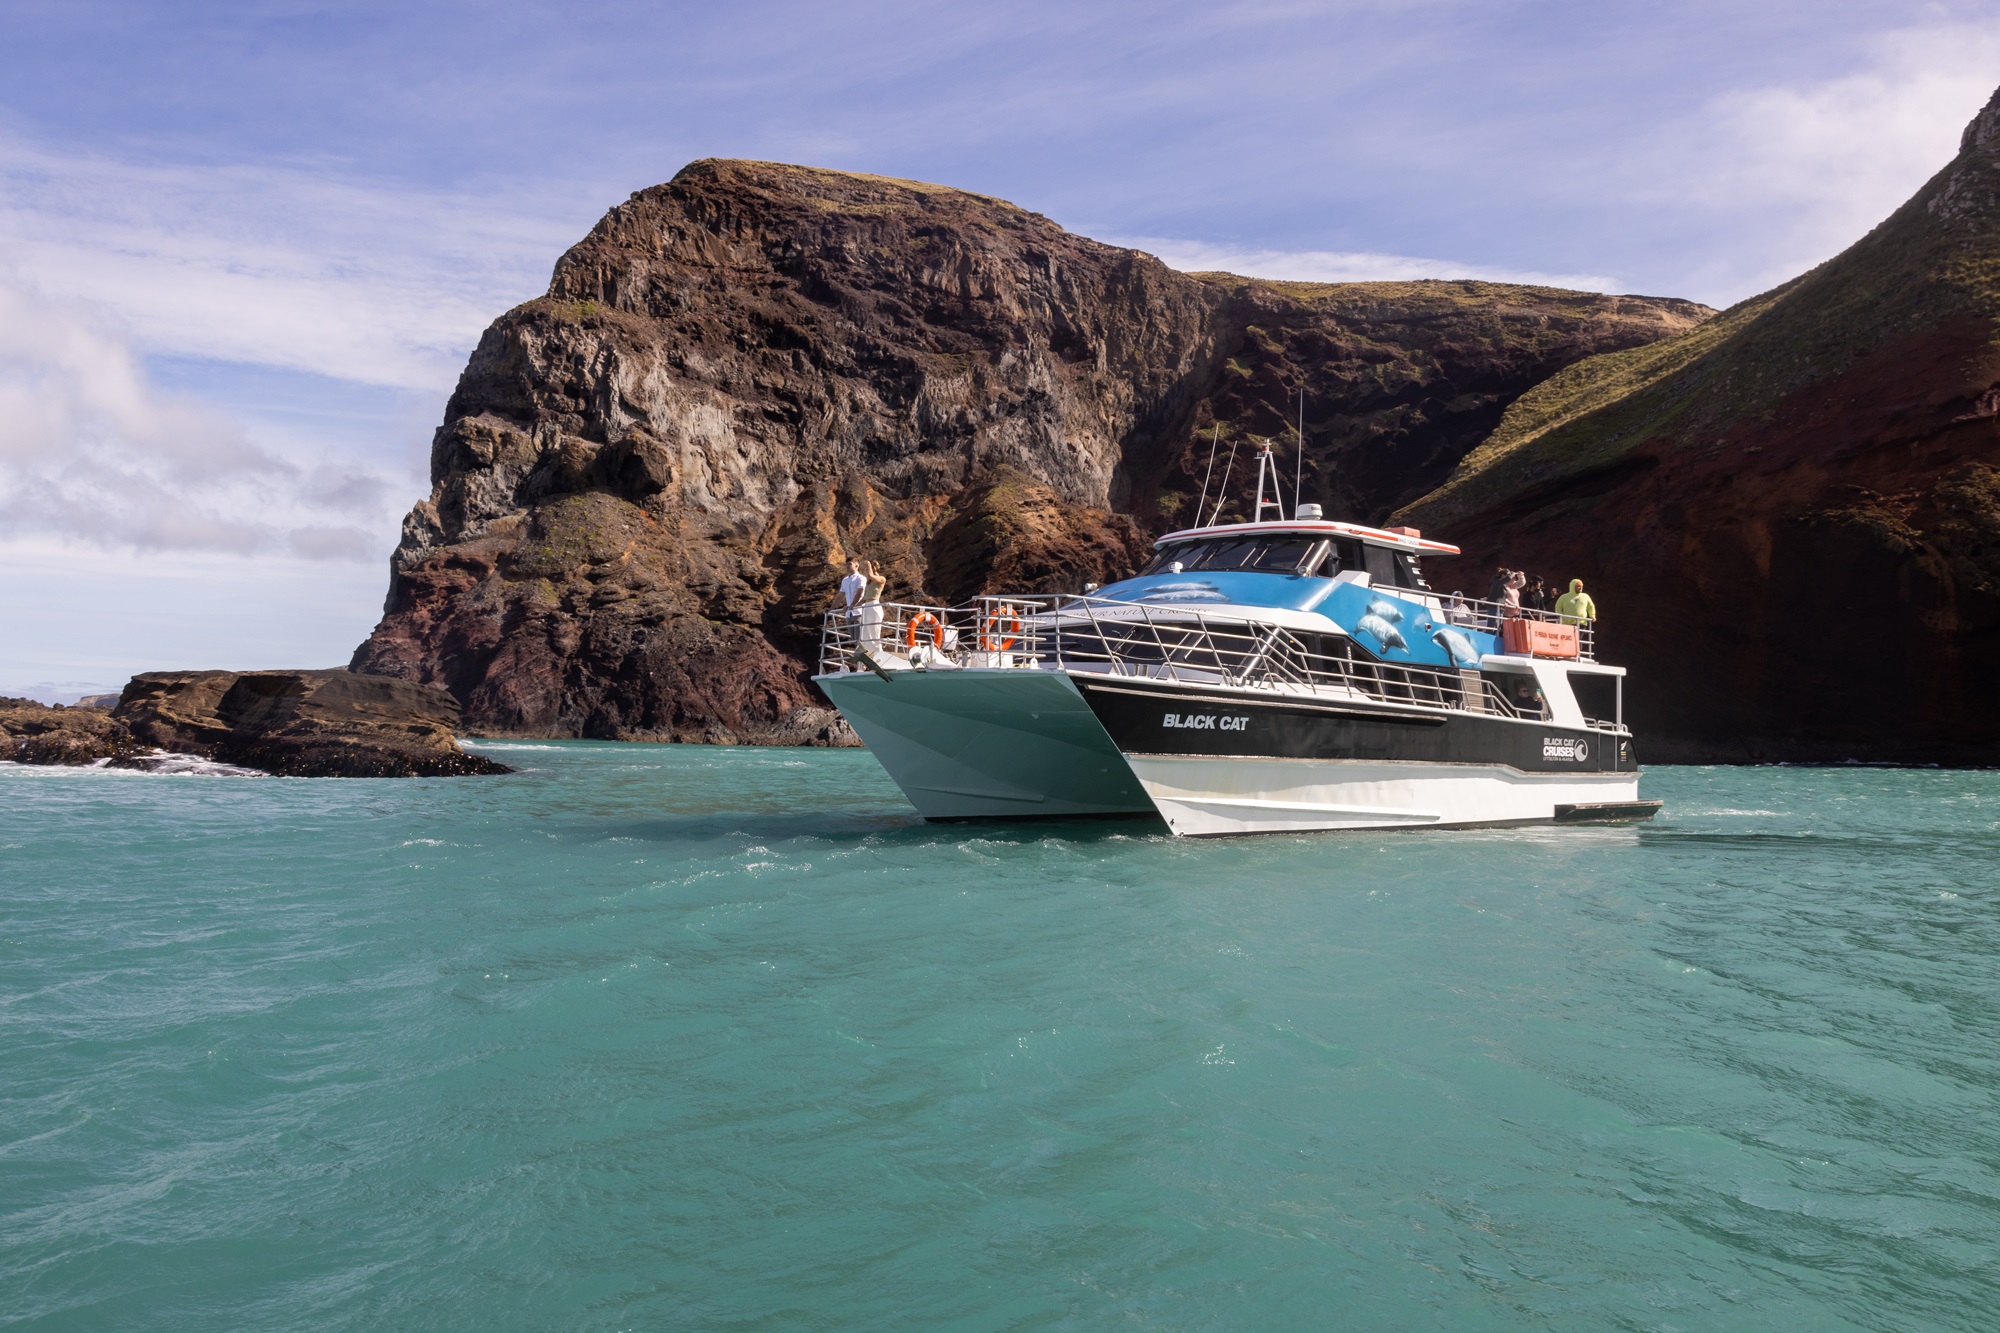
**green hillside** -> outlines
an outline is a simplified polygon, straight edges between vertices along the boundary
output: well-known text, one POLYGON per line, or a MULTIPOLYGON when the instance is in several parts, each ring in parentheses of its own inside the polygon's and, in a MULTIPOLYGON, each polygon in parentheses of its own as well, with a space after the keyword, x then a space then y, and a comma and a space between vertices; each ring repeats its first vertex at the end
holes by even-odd
POLYGON ((1465 458, 1443 486, 1400 512, 1404 521, 1446 527, 1523 492, 1559 487, 1565 479, 1596 472, 1632 454, 1725 448, 1775 418, 1783 404, 1852 370, 1872 354, 1951 331, 1960 343, 2000 343, 2000 114, 1993 105, 1966 131, 1960 154, 1894 214, 1848 250, 1797 279, 1737 305, 1689 332, 1662 342, 1582 360, 1516 400, 1488 441, 1465 458))

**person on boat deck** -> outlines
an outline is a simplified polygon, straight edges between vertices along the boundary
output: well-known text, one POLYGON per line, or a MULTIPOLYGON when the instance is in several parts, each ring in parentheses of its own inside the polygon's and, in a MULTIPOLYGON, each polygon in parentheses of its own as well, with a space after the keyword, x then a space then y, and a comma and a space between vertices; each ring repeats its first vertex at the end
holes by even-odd
POLYGON ((863 652, 875 653, 881 649, 881 630, 884 614, 881 598, 886 586, 886 581, 872 561, 864 560, 858 562, 863 585, 858 601, 859 621, 859 646, 863 652))
POLYGON ((1501 615, 1503 619, 1520 619, 1522 605, 1521 592, 1527 581, 1525 573, 1519 571, 1509 571, 1500 596, 1496 599, 1501 605, 1501 615))
POLYGON ((1551 600, 1549 591, 1541 576, 1534 576, 1529 581, 1521 596, 1521 602, 1524 609, 1540 613, 1546 613, 1550 610, 1551 600))
POLYGON ((1572 579, 1570 585, 1570 590, 1556 601, 1555 610, 1564 624, 1576 625, 1594 622, 1597 617, 1597 611, 1593 599, 1585 592, 1583 579, 1572 579))
POLYGON ((861 562, 859 558, 851 558, 847 561, 849 573, 840 581, 839 590, 845 614, 851 621, 854 617, 855 609, 865 588, 866 580, 861 571, 861 562))
POLYGON ((1477 626, 1478 616, 1463 597, 1462 592, 1454 590, 1450 595, 1446 608, 1446 619, 1449 624, 1464 626, 1477 626))
POLYGON ((1515 709, 1523 716, 1547 717, 1545 698, 1536 681, 1530 677, 1517 677, 1510 682, 1510 692, 1515 709))
POLYGON ((1485 628, 1497 634, 1500 630, 1498 607, 1504 600, 1508 581, 1512 573, 1506 566, 1500 565, 1496 569, 1485 595, 1485 628))

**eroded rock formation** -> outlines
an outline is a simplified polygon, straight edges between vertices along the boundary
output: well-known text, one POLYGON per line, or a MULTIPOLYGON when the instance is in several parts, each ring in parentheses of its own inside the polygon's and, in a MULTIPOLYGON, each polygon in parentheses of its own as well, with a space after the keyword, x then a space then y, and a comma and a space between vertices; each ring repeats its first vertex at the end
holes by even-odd
POLYGON ((1589 354, 1645 345, 1695 326, 1711 312, 1692 303, 1469 282, 1309 285, 1179 273, 1140 253, 1098 244, 1000 200, 924 184, 761 163, 704 161, 615 208, 558 264, 547 296, 505 314, 481 338, 434 439, 431 495, 408 516, 381 625, 355 655, 354 668, 443 686, 463 702, 466 725, 486 733, 809 744, 843 744, 846 730, 811 690, 806 664, 847 555, 868 556, 887 567, 893 599, 955 599, 993 588, 1070 588, 1123 575, 1157 532, 1192 522, 1212 439, 1240 447, 1228 494, 1242 498, 1252 435, 1276 437, 1289 474, 1297 393, 1305 389, 1306 494, 1338 513, 1378 518, 1441 481, 1520 393, 1589 354))
POLYGON ((443 690, 410 682, 337 670, 313 671, 200 671, 145 673, 131 679, 111 712, 95 707, 49 707, 28 700, 0 699, 0 756, 22 763, 78 766, 102 762, 140 770, 156 766, 161 753, 193 755, 275 775, 313 777, 462 776, 511 772, 506 766, 462 750, 456 741, 459 705, 443 690))
POLYGON ((22 764, 80 766, 103 762, 130 762, 142 757, 148 748, 136 742, 127 729, 99 708, 53 706, 22 698, 0 697, 0 758, 22 764))
POLYGON ((232 672, 216 671, 143 673, 129 681, 112 716, 141 743, 169 751, 192 753, 281 776, 356 777, 453 776, 505 773, 512 770, 483 756, 465 753, 456 742, 459 707, 445 691, 415 683, 336 670, 232 672))
POLYGON ((1634 672, 1631 711, 1653 757, 2000 762, 2000 755, 2000 388, 2000 93, 1965 131, 1959 155, 1891 217, 1839 257, 1679 338, 1578 364, 1516 402, 1491 441, 1469 456, 1444 487, 1403 511, 1401 520, 1449 532, 1468 551, 1457 576, 1479 587, 1496 559, 1560 578, 1585 577, 1604 611, 1599 643, 1634 672))

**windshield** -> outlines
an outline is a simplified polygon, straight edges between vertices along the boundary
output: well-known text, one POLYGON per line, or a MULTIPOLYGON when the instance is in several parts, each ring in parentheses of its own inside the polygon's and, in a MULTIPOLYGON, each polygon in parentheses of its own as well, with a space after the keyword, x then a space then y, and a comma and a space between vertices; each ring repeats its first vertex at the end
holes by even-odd
POLYGON ((1331 578, 1345 571, 1367 572, 1374 586, 1427 590, 1416 558, 1406 553, 1342 538, 1334 542, 1308 536, 1282 535, 1275 536, 1225 537, 1177 542, 1159 550, 1138 573, 1142 575, 1169 573, 1178 561, 1182 572, 1248 571, 1315 575, 1331 578))
POLYGON ((1327 542, 1312 537, 1277 536, 1215 539, 1175 543, 1158 551, 1150 562, 1139 572, 1143 575, 1171 572, 1174 562, 1179 562, 1182 572, 1256 571, 1288 574, 1311 573, 1323 555, 1327 542))

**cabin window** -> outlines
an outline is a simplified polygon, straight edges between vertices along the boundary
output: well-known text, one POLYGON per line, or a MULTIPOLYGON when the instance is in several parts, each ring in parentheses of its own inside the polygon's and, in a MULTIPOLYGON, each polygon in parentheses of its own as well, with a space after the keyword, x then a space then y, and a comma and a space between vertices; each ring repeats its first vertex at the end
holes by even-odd
POLYGON ((1208 541, 1176 543, 1159 551, 1140 573, 1153 574, 1170 572, 1173 561, 1180 561, 1184 572, 1248 571, 1290 574, 1314 572, 1324 554, 1326 543, 1316 537, 1281 535, 1218 539, 1208 541))
POLYGON ((1362 546, 1360 553, 1362 562, 1359 567, 1369 574, 1371 585, 1427 591, 1429 586, 1423 580, 1416 558, 1404 552, 1371 544, 1362 546))
POLYGON ((1344 572, 1365 572, 1362 543, 1349 539, 1338 539, 1330 543, 1331 550, 1318 571, 1324 577, 1335 577, 1344 572))
POLYGON ((1502 694, 1519 714, 1526 717, 1547 717, 1547 711, 1537 679, 1532 675, 1510 672, 1486 673, 1486 677, 1498 686, 1502 694))
POLYGON ((1574 671, 1566 674, 1580 709, 1587 719, 1609 725, 1616 719, 1618 708, 1616 678, 1606 674, 1574 671))

